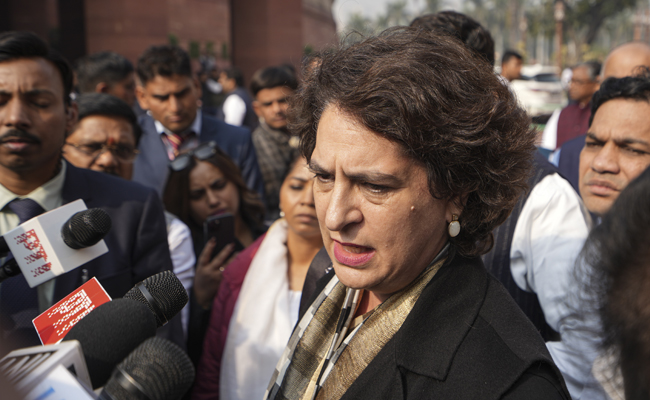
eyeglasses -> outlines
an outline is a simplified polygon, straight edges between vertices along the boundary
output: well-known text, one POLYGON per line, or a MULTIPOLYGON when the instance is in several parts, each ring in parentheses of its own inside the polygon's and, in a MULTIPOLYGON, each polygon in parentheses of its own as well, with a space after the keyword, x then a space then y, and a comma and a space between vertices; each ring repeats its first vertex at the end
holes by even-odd
POLYGON ((178 172, 183 170, 189 166, 192 158, 195 158, 200 161, 206 160, 218 152, 218 147, 216 142, 211 141, 201 145, 195 149, 181 154, 176 157, 170 164, 170 167, 173 171, 178 172))
POLYGON ((133 161, 139 152, 140 151, 128 145, 112 144, 94 142, 82 145, 66 142, 64 144, 73 147, 80 152, 94 159, 96 159, 106 151, 110 151, 116 158, 122 162, 129 163, 133 161))

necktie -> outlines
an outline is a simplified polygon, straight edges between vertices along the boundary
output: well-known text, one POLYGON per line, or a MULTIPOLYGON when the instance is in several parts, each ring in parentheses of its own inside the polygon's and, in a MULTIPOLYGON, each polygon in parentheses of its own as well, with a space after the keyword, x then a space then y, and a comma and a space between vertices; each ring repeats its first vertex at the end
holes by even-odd
MULTIPOLYGON (((13 339, 15 345, 20 344, 29 343, 32 345, 38 344, 38 339, 36 339, 36 343, 32 343, 35 333, 31 320, 37 316, 39 311, 38 306, 38 294, 35 288, 30 288, 22 274, 6 280, 0 284, 0 313, 2 313, 2 330, 4 334, 11 333, 12 338, 15 335, 13 339), (17 341, 23 343, 15 343, 17 341)), ((32 218, 41 214, 45 211, 38 203, 31 199, 16 199, 7 204, 7 207, 17 215, 21 224, 32 218)))
POLYGON ((184 137, 178 134, 174 133, 166 136, 170 144, 173 149, 174 156, 178 155, 180 147, 184 141, 184 137))

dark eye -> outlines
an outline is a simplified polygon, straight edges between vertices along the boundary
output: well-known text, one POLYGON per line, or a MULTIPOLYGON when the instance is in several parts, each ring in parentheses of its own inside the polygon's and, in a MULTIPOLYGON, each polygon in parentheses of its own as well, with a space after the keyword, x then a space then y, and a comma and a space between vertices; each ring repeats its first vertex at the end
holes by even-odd
POLYGON ((81 146, 86 152, 91 153, 95 153, 100 151, 104 148, 102 143, 90 143, 81 146))
POLYGON ((227 184, 227 181, 222 179, 223 180, 218 180, 213 182, 210 187, 214 190, 220 190, 224 189, 227 184))
POLYGON ((385 186, 374 184, 366 182, 366 183, 362 184, 370 191, 378 194, 387 192, 390 188, 389 188, 385 186))
POLYGON ((128 146, 117 146, 115 149, 115 153, 117 157, 124 159, 128 159, 134 156, 134 149, 128 146))
POLYGON ((326 183, 324 182, 330 182, 334 179, 332 175, 324 173, 315 173, 314 177, 320 182, 326 183))
POLYGON ((297 191, 299 191, 303 190, 304 186, 305 185, 289 185, 290 189, 297 191))
POLYGON ((199 190, 195 191, 190 191, 189 195, 189 199, 192 200, 198 200, 202 198, 204 196, 205 192, 204 190, 199 190))

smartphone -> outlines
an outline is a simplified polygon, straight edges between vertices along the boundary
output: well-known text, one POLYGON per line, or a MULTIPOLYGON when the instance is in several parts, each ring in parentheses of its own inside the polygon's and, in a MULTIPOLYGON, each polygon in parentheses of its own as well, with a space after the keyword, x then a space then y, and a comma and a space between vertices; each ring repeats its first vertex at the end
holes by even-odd
POLYGON ((209 241, 213 236, 216 240, 216 245, 211 256, 211 259, 215 257, 228 244, 235 242, 234 225, 234 216, 229 213, 225 213, 219 215, 208 217, 203 226, 205 242, 209 241))

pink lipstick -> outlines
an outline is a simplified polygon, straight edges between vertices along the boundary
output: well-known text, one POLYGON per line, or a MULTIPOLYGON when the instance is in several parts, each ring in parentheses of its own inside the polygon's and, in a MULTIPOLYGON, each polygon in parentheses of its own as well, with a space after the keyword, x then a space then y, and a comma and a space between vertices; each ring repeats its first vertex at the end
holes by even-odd
POLYGON ((353 267, 358 267, 368 262, 375 254, 375 250, 371 248, 348 243, 342 243, 334 240, 334 255, 337 261, 341 264, 353 267))

